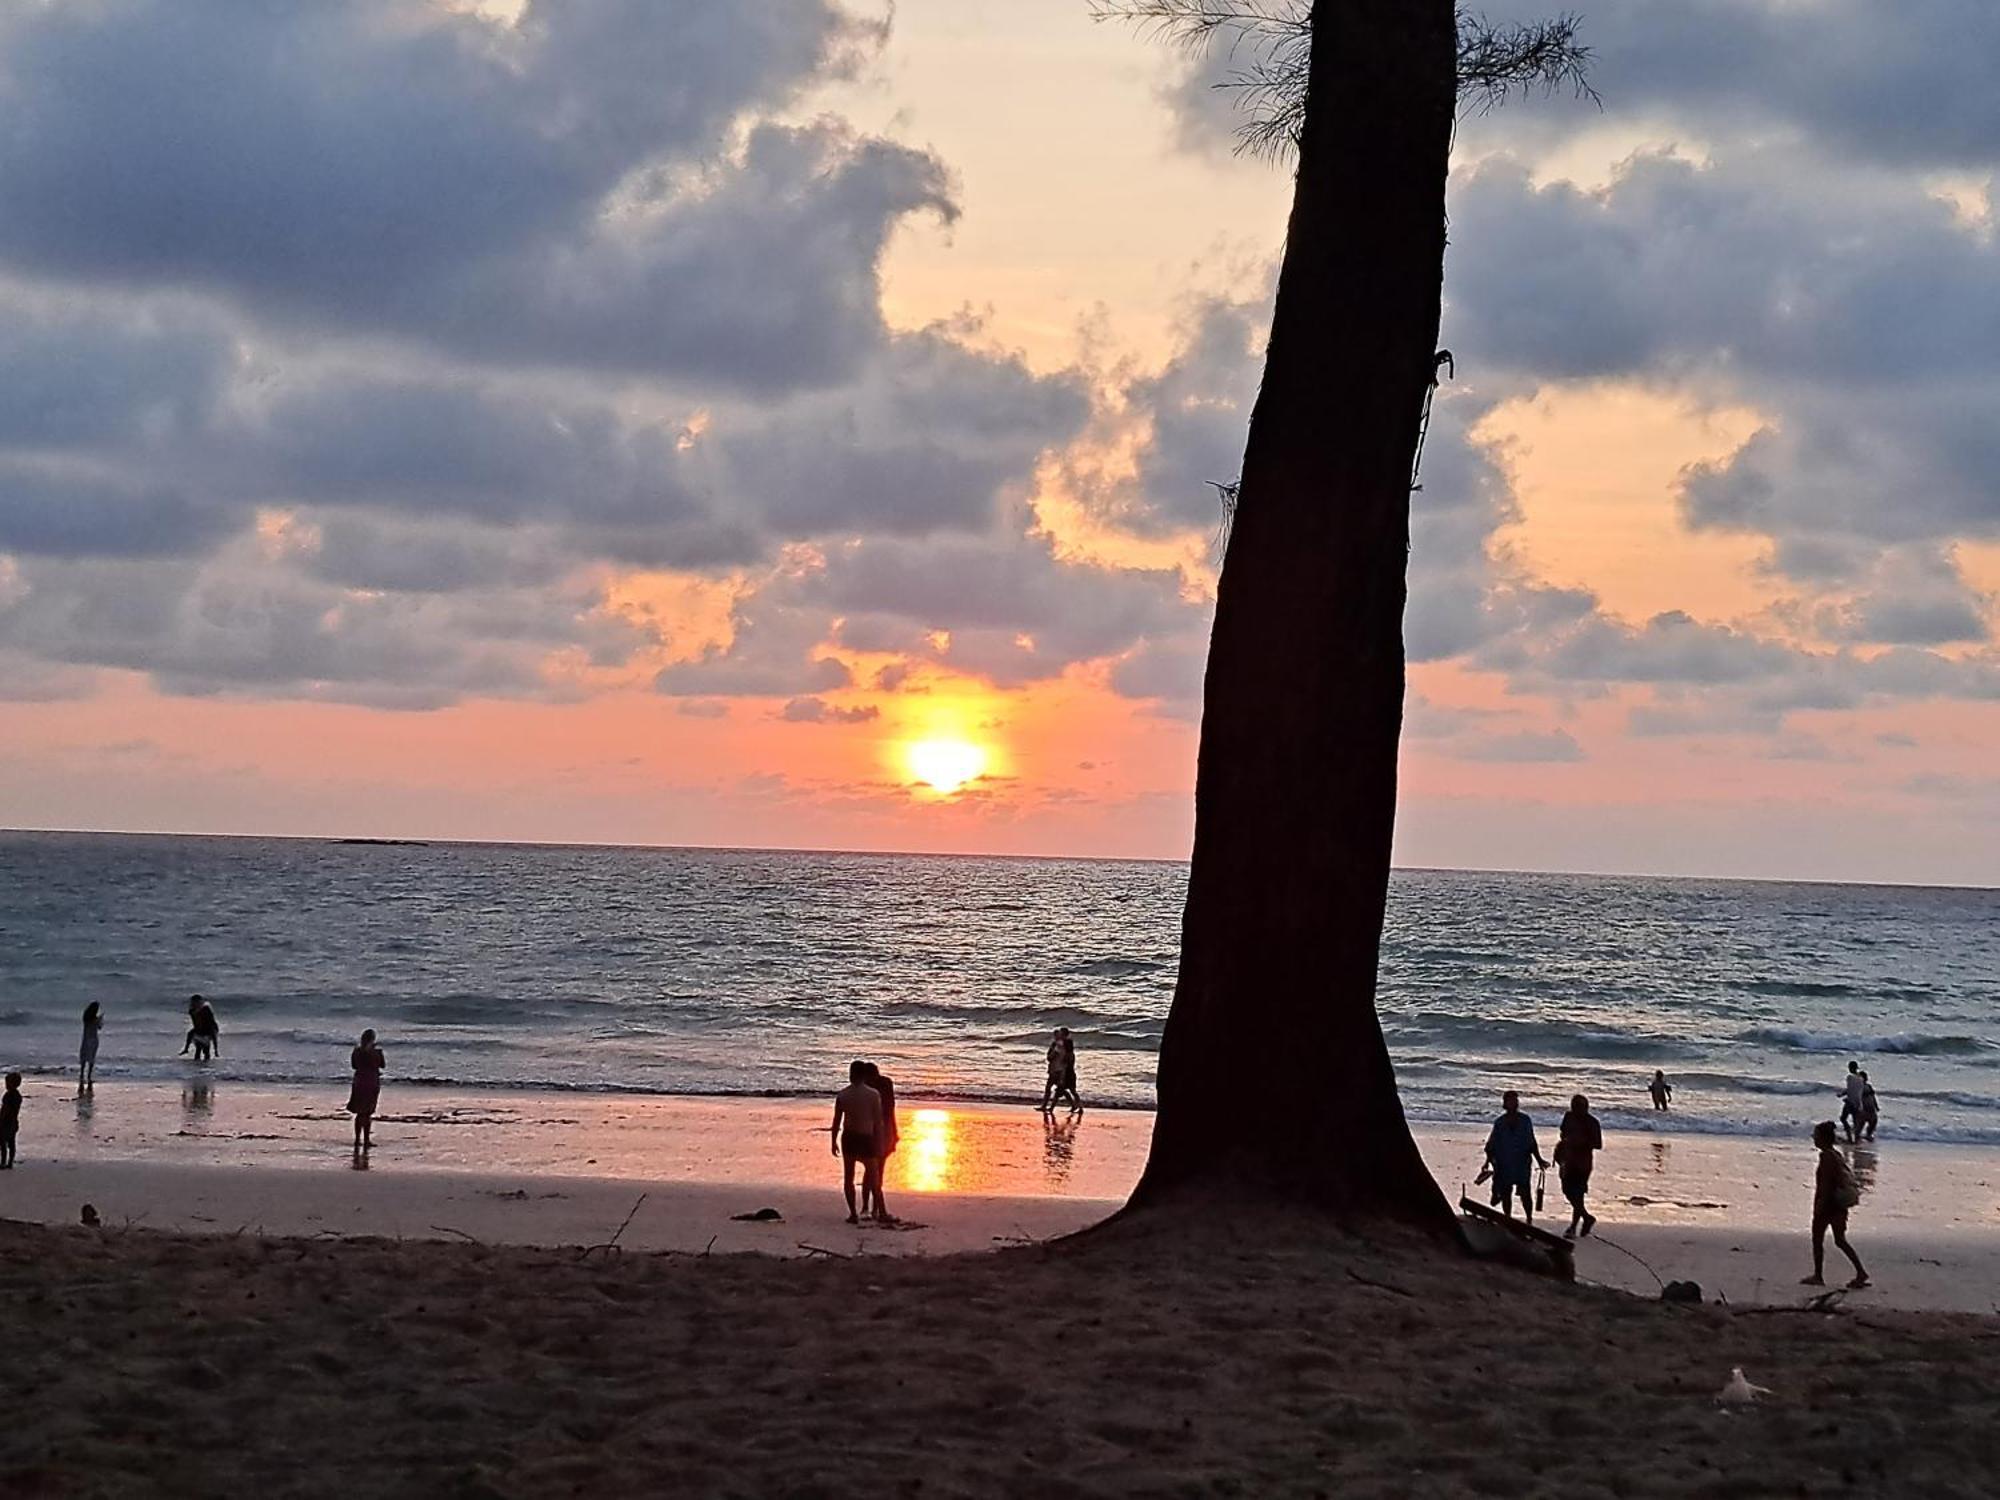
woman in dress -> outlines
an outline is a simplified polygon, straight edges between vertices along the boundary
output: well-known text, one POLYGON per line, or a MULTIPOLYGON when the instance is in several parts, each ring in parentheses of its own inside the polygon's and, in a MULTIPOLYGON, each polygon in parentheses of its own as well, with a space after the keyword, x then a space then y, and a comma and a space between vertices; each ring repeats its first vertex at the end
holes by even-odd
POLYGON ((359 1045, 353 1049, 350 1060, 353 1073, 351 1093, 346 1109, 354 1115, 354 1151, 358 1155, 371 1147, 372 1118, 376 1110, 385 1061, 384 1052, 376 1045, 376 1033, 370 1028, 361 1034, 359 1045))
POLYGON ((79 1095, 94 1088, 94 1077, 102 1020, 100 1002, 90 1002, 82 1012, 82 1033, 79 1051, 78 1091, 79 1095))

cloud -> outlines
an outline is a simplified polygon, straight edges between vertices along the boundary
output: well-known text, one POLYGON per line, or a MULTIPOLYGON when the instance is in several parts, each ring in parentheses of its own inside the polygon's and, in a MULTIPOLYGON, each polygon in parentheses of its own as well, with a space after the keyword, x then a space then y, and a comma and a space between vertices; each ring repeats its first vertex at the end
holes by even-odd
POLYGON ((919 208, 952 214, 941 167, 928 153, 854 136, 836 123, 754 124, 734 150, 730 134, 746 115, 785 106, 811 84, 850 73, 886 32, 824 0, 721 7, 698 0, 615 0, 530 6, 515 26, 416 0, 334 0, 308 7, 111 0, 99 5, 13 9, 0 32, 0 258, 35 274, 110 285, 168 285, 208 291, 285 323, 424 339, 469 357, 701 375, 755 387, 827 380, 882 336, 874 271, 889 227, 919 208))
POLYGON ((800 697, 786 701, 777 717, 790 723, 833 724, 854 724, 874 721, 880 717, 880 707, 871 704, 846 707, 830 705, 820 698, 800 697))

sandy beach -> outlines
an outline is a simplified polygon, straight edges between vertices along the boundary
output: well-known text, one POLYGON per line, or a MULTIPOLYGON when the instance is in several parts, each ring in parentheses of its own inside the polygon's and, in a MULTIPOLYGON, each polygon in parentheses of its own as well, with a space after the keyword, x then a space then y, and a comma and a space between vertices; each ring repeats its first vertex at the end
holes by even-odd
POLYGON ((1208 1203, 1059 1243, 976 1255, 849 1259, 619 1252, 9 1226, 0 1237, 0 1292, 9 1308, 11 1418, 0 1430, 11 1494, 227 1493, 505 1496, 658 1493, 736 1495, 997 1494, 1758 1495, 1864 1487, 1880 1494, 1990 1495, 2000 1466, 2000 1332, 1991 1318, 1669 1307, 1587 1287, 1566 1287, 1399 1238, 1363 1244, 1313 1219, 1208 1203), (1771 1394, 1739 1411, 1714 1400, 1734 1365, 1771 1394))
MULTIPOLYGON (((1865 1166, 1870 1192, 1854 1229, 1878 1286, 1808 1311, 1799 1209, 1811 1155, 1776 1141, 1611 1137, 1598 1176, 1601 1233, 1578 1247, 1579 1285, 1566 1286, 1395 1234, 1365 1242, 1310 1216, 1221 1202, 1105 1225, 1143 1161, 1152 1120, 1136 1110, 1048 1120, 1031 1110, 912 1100, 889 1190, 898 1228, 847 1226, 818 1101, 455 1094, 411 1089, 392 1099, 365 1170, 355 1169, 342 1118, 319 1093, 209 1085, 201 1090, 102 1087, 83 1109, 45 1085, 33 1092, 23 1167, 0 1178, 0 1295, 8 1309, 13 1420, 0 1427, 0 1462, 18 1494, 244 1493, 510 1496, 666 1492, 733 1495, 1004 1494, 1763 1495, 1863 1485, 1882 1494, 1986 1495, 2000 1479, 2000 1206, 1985 1153, 1883 1141, 1865 1166), (1747 1411, 1717 1406, 1715 1395, 1736 1365, 1772 1393, 1747 1411), (1701 1281, 1707 1306, 1662 1305, 1654 1276, 1701 1281)), ((1450 1190, 1478 1159, 1478 1132, 1426 1131, 1424 1152, 1450 1190)))

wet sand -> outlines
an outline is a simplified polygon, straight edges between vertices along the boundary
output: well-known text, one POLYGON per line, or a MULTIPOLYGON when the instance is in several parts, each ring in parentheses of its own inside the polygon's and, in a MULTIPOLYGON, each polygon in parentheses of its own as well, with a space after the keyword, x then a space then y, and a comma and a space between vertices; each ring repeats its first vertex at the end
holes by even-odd
MULTIPOLYGON (((828 1106, 808 1101, 405 1091, 389 1095, 365 1173, 353 1170, 347 1120, 323 1093, 249 1088, 216 1081, 202 1091, 103 1086, 86 1105, 32 1082, 22 1169, 0 1178, 0 1216, 67 1226, 89 1202, 108 1225, 194 1233, 457 1239, 538 1247, 603 1243, 646 1194, 619 1242, 633 1250, 800 1253, 800 1241, 843 1254, 941 1254, 1052 1238, 1097 1222, 1122 1201, 1143 1165, 1152 1118, 1131 1110, 1046 1118, 1029 1109, 909 1100, 887 1187, 900 1229, 849 1229, 827 1140, 828 1106), (742 1224, 731 1216, 769 1206, 782 1212, 784 1226, 742 1224)), ((1576 1252, 1580 1277, 1651 1297, 1662 1280, 1690 1279, 1731 1302, 1798 1303, 1810 1257, 1804 1226, 1813 1160, 1811 1148, 1751 1138, 1610 1136, 1593 1189, 1600 1230, 1576 1252)), ((1866 1193, 1852 1232, 1877 1284, 1863 1298, 1870 1306, 1990 1312, 2000 1303, 2000 1154, 1887 1141, 1855 1158, 1866 1193)), ((1481 1133, 1419 1129, 1420 1145, 1452 1199, 1477 1166, 1481 1133)), ((1567 1217, 1552 1184, 1543 1223, 1559 1229, 1567 1217)))

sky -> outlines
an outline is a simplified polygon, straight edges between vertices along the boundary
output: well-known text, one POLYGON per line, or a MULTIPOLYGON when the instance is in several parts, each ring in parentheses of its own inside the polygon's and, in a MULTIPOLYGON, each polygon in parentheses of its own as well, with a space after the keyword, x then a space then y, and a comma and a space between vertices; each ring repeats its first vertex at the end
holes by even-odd
MULTIPOLYGON (((0 11, 0 826, 1185 857, 1222 482, 1239 466, 1291 186, 1285 170, 1234 154, 1227 56, 1184 55, 1069 0, 501 0, 89 1, 0 11)), ((1601 105, 1558 95, 1463 120, 1454 157, 1442 343, 1454 352, 1414 499, 1408 708, 1396 858, 1405 864, 2000 885, 2000 253, 1995 237, 2000 9, 1986 0, 1600 0, 1580 6, 1601 105)))

